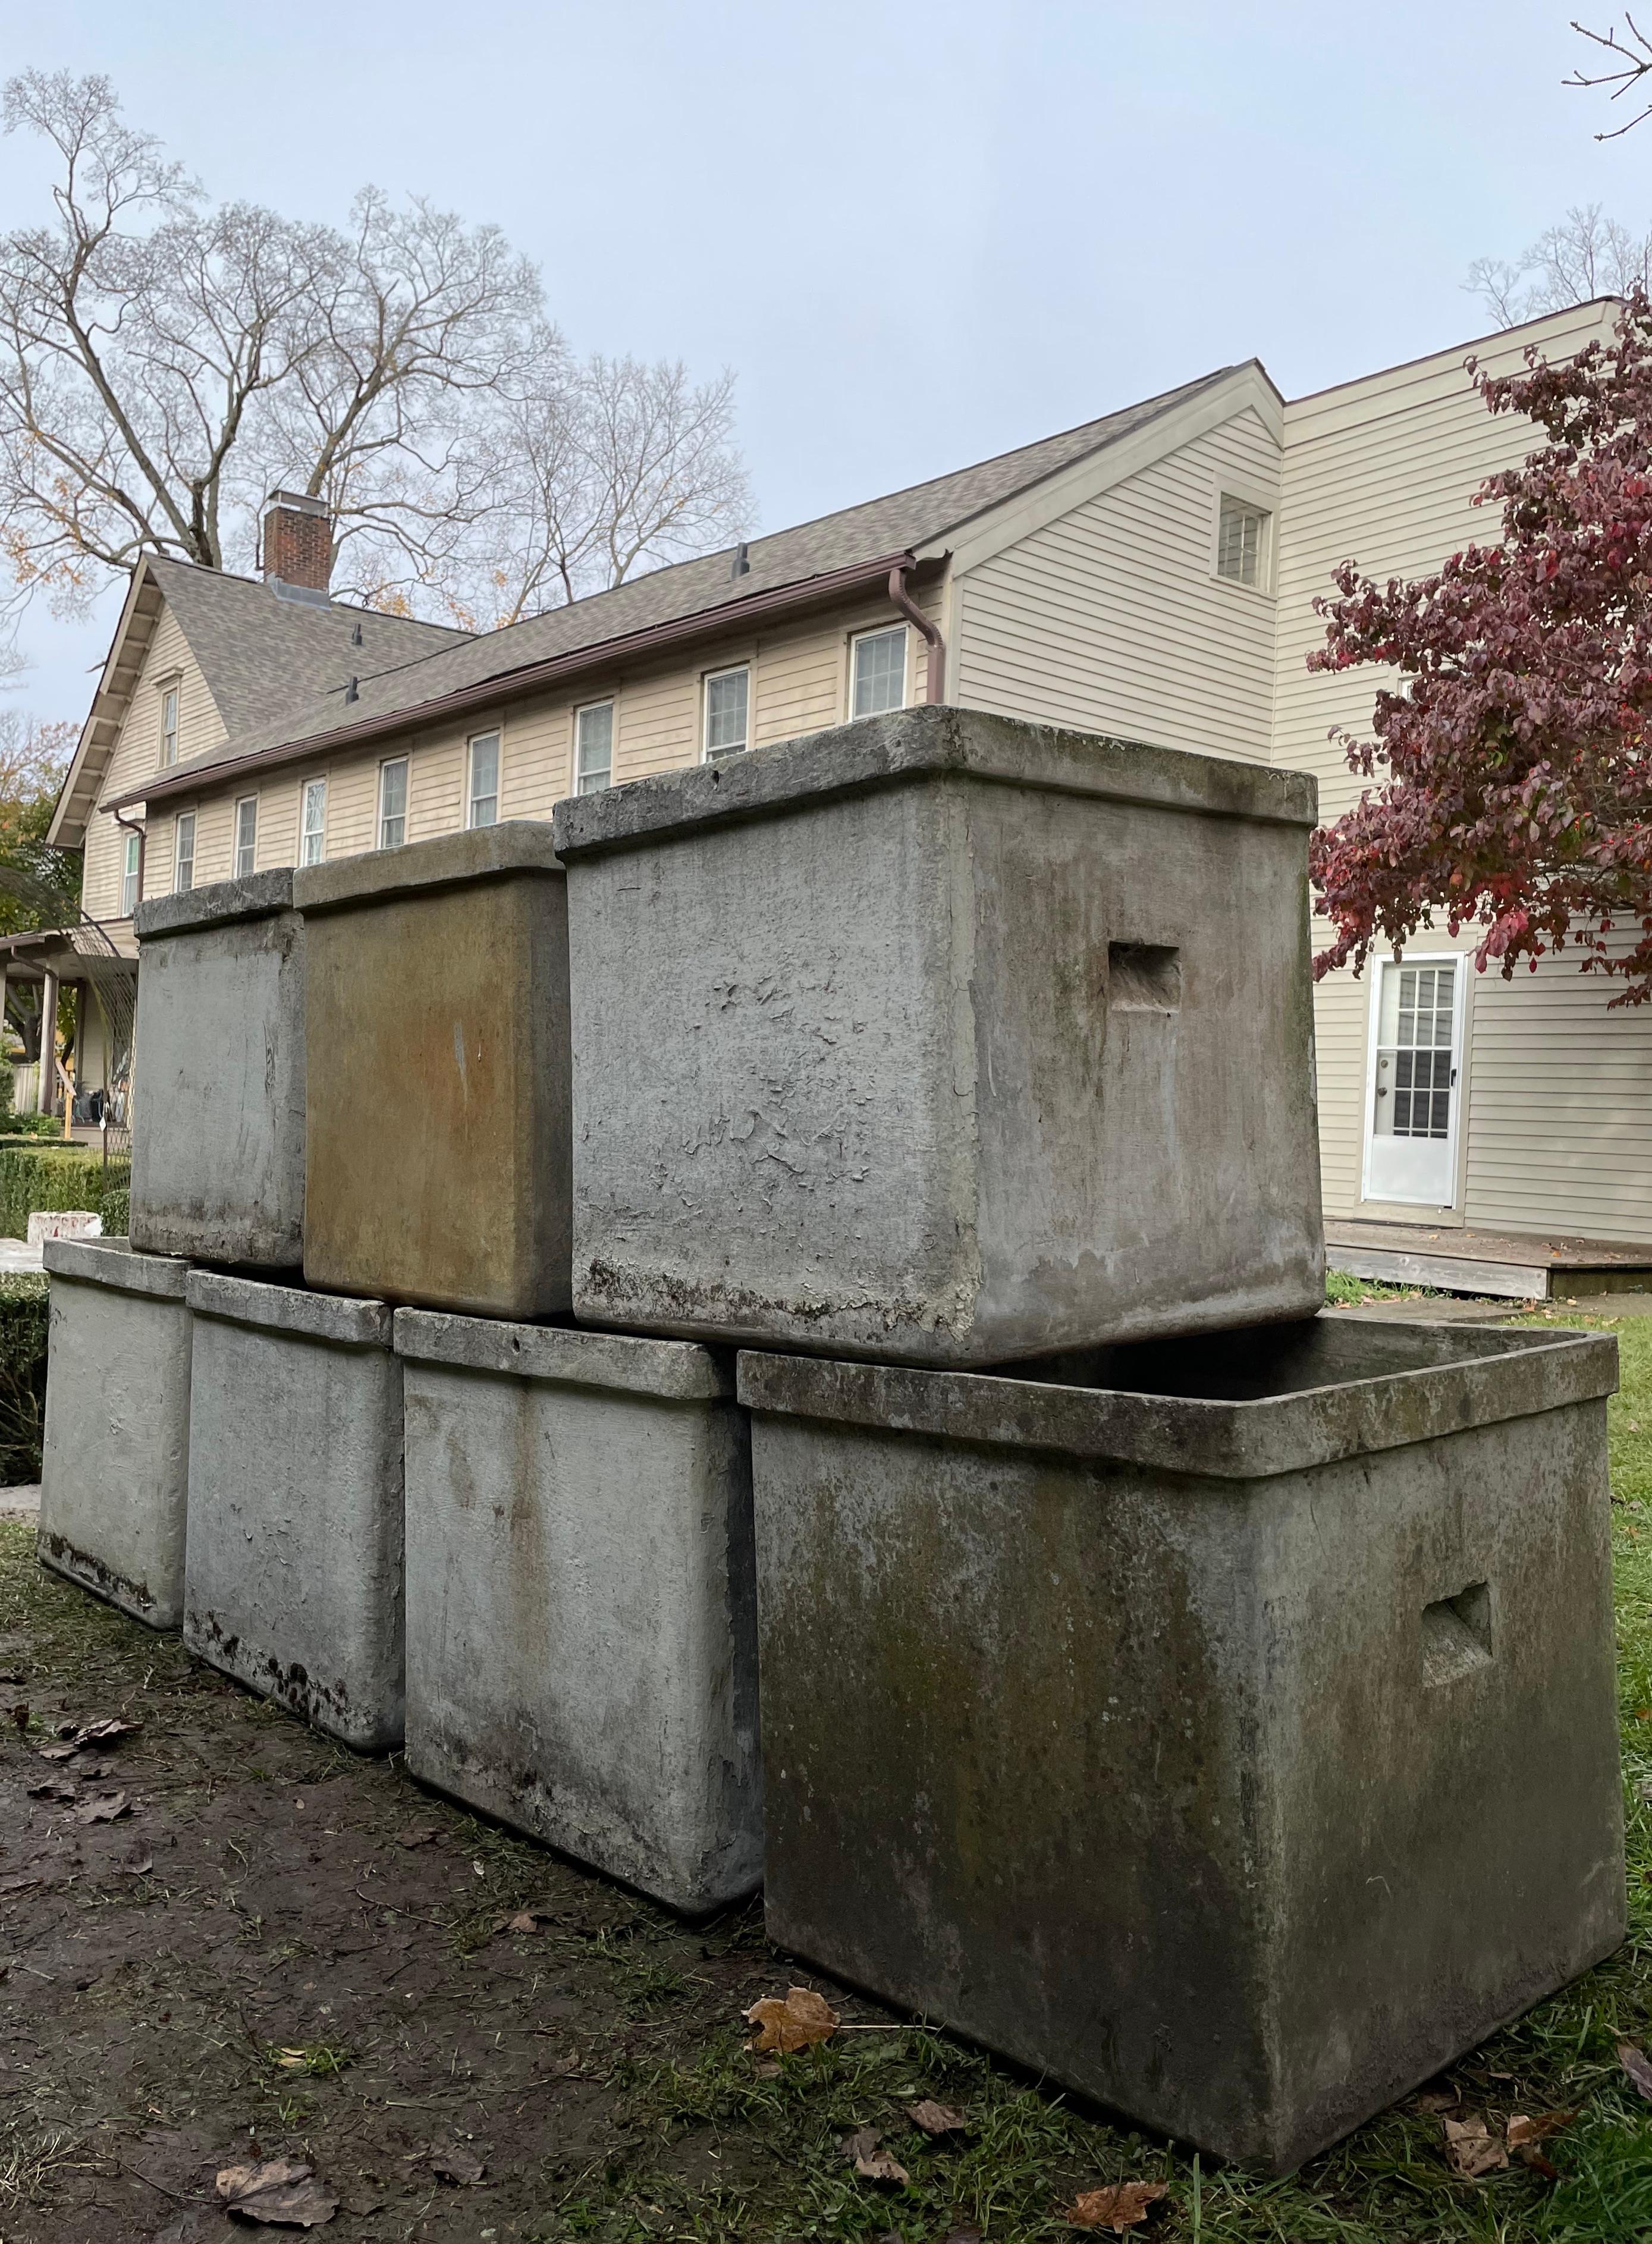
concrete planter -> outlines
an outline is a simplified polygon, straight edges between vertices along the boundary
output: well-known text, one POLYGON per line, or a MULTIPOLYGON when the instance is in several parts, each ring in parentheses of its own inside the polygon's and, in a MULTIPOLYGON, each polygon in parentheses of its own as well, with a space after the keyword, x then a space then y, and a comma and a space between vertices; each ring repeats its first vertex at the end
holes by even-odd
POLYGON ((185 1298, 187 1267, 184 1263, 128 1251, 125 1239, 98 1243, 49 1238, 42 1254, 51 1281, 50 1331, 38 1550, 43 1563, 155 1628, 176 1628, 183 1614, 191 1370, 191 1319, 185 1298))
POLYGON ((923 707, 558 805, 553 828, 568 873, 575 1067, 574 1309, 586 1321, 944 1366, 1006 1361, 1064 1347, 1309 1315, 1324 1296, 1313 1101, 1305 855, 1316 794, 1308 777, 941 707, 923 707))
POLYGON ((367 1750, 398 1745, 403 1731, 403 1471, 401 1366, 390 1350, 391 1312, 382 1303, 315 1295, 296 1289, 196 1271, 186 1292, 194 1319, 184 1640, 198 1655, 346 1743, 367 1750))
POLYGON ((395 1342, 404 1361, 407 1443, 408 1767, 421 1778, 690 1914, 714 1908, 752 1889, 761 1876, 762 1839, 748 1450, 744 1417, 732 1401, 732 1366, 694 1346, 398 1311, 395 1342))
POLYGON ((962 1376, 742 1354, 738 1391, 753 1412, 770 1936, 784 1946, 1181 2141, 1289 2171, 1614 1949, 1625 1931, 1623 1842, 1614 1688, 1604 1396, 1615 1386, 1615 1343, 1595 1336, 1321 1320, 1195 1342, 1114 1351, 1026 1378, 962 1376))
POLYGON ((139 943, 130 1224, 132 1244, 144 1250, 258 1268, 296 1270, 301 1261, 304 1202, 304 967, 302 927, 292 909, 293 874, 277 869, 139 903, 133 919, 139 943))
POLYGON ((306 921, 308 965, 308 1216, 304 1259, 306 1281, 319 1288, 501 1316, 531 1316, 566 1310, 570 1303, 568 1015, 565 882, 545 825, 511 822, 298 871, 293 892, 306 921))

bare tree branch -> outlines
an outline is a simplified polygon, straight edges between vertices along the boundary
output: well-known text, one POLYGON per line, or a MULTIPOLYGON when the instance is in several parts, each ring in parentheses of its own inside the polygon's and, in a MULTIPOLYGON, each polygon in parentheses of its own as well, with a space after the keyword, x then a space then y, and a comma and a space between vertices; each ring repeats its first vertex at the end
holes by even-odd
MULTIPOLYGON (((1561 83, 1571 87, 1592 89, 1608 84, 1615 89, 1608 98, 1615 102, 1632 89, 1639 87, 1652 71, 1652 44, 1642 33, 1627 10, 1624 18, 1627 45, 1618 38, 1615 30, 1599 34, 1574 19, 1570 28, 1601 49, 1620 66, 1587 76, 1581 66, 1561 83)), ((1622 125, 1594 136, 1599 142, 1622 136, 1652 115, 1651 103, 1622 125)))
POLYGON ((1561 222, 1549 228, 1513 264, 1484 257, 1472 264, 1464 286, 1480 297, 1498 327, 1506 328, 1606 295, 1627 296, 1652 284, 1652 231, 1637 234, 1603 214, 1600 204, 1572 207, 1561 222))

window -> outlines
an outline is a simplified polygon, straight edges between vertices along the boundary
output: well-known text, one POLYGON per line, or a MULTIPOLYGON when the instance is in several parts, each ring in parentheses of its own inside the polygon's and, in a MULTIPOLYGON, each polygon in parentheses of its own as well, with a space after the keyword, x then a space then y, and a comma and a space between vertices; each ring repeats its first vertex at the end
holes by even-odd
POLYGON ((134 833, 127 833, 125 837, 120 914, 124 917, 131 917, 139 899, 141 855, 141 837, 134 833))
POLYGON ((742 666, 708 675, 704 681, 704 760, 711 762, 745 750, 748 745, 749 669, 742 666))
POLYGON ((469 786, 467 822, 471 828, 488 827, 498 822, 500 737, 497 732, 476 736, 470 743, 469 786))
POLYGON ((859 718, 903 707, 905 700, 906 627, 903 626, 862 635, 852 641, 850 716, 859 718))
POLYGON ((161 765, 165 767, 177 764, 179 754, 179 691, 176 685, 164 689, 161 700, 161 765))
POLYGON ((300 859, 301 865, 315 865, 324 862, 327 802, 327 782, 324 777, 307 781, 303 786, 300 859))
POLYGON ((174 890, 181 892, 193 889, 195 850, 196 814, 193 810, 179 814, 175 825, 174 850, 174 890))
POLYGON ((257 828, 259 801, 256 795, 240 799, 236 805, 235 821, 235 874, 238 878, 249 875, 255 870, 257 828))
POLYGON ((405 842, 409 764, 405 757, 385 761, 380 767, 378 842, 379 848, 398 848, 405 842))
POLYGON ((613 703, 609 701, 581 707, 575 714, 575 793, 582 794, 606 789, 612 782, 613 703))
POLYGON ((1265 510, 1224 494, 1220 502, 1217 534, 1216 575, 1222 578, 1258 588, 1264 583, 1266 528, 1269 518, 1265 510))

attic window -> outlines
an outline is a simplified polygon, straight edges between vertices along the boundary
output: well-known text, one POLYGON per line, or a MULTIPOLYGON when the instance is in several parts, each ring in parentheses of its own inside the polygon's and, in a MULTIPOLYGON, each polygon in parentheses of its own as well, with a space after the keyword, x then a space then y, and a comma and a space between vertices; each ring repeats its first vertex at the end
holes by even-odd
POLYGON ((161 741, 160 761, 163 767, 176 765, 179 755, 179 688, 175 683, 164 688, 161 696, 161 741))
POLYGON ((1220 578, 1257 588, 1264 582, 1268 511, 1250 503, 1223 493, 1220 500, 1215 572, 1220 578))

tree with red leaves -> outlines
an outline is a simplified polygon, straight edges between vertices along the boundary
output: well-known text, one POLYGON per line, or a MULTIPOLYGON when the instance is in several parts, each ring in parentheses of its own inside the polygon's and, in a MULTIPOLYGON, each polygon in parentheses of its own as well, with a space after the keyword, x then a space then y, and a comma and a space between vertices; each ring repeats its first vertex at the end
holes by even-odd
POLYGON ((1420 927, 1480 928, 1476 967, 1498 960, 1506 979, 1518 963, 1573 947, 1582 967, 1618 979, 1615 1007, 1652 999, 1652 302, 1638 293, 1626 303, 1614 339, 1554 365, 1529 348, 1524 373, 1493 377, 1471 359, 1467 367, 1489 411, 1527 415, 1550 440, 1520 467, 1490 477, 1473 503, 1501 504, 1502 542, 1453 554, 1436 576, 1378 585, 1347 562, 1335 574, 1338 597, 1315 602, 1328 634, 1309 667, 1338 673, 1365 663, 1391 666, 1401 682, 1377 693, 1371 740, 1340 733, 1352 770, 1384 782, 1313 841, 1310 859, 1321 914, 1336 923, 1336 939, 1314 962, 1317 978, 1351 961, 1357 972, 1376 944, 1398 950, 1420 927))

